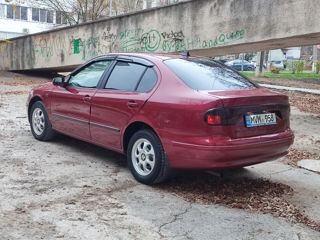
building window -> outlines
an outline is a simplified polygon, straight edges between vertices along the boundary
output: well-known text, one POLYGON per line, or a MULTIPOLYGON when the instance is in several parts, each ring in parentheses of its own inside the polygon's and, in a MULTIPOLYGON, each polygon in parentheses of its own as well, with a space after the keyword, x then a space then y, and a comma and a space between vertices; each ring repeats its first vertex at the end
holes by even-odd
POLYGON ((21 7, 21 20, 28 20, 28 8, 26 7, 21 7))
MULTIPOLYGON (((62 15, 62 24, 67 24, 67 20, 66 15, 62 15)), ((66 14, 66 13, 65 12, 65 14, 66 14)))
POLYGON ((0 5, 0 18, 4 18, 5 16, 5 5, 1 4, 0 5))
POLYGON ((61 12, 57 11, 56 14, 56 24, 61 24, 61 20, 62 16, 61 12))
POLYGON ((51 11, 47 11, 47 23, 53 23, 53 12, 51 11))
POLYGON ((32 8, 32 20, 35 21, 39 21, 39 9, 37 8, 32 8))
POLYGON ((19 6, 15 6, 14 12, 15 18, 16 19, 21 19, 21 7, 19 6))
POLYGON ((40 22, 46 22, 46 15, 47 11, 44 9, 40 9, 40 22))
POLYGON ((13 6, 11 5, 7 5, 7 18, 13 19, 13 6))

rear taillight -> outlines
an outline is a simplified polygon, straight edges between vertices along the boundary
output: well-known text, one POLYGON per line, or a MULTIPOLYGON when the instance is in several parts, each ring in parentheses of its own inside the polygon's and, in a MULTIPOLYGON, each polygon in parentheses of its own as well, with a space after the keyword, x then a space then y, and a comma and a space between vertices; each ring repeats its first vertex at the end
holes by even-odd
POLYGON ((220 125, 221 123, 221 116, 217 115, 219 116, 213 116, 209 114, 207 116, 207 123, 211 125, 220 125))
POLYGON ((225 112, 224 108, 218 108, 216 109, 211 109, 207 111, 205 115, 205 119, 204 119, 207 124, 212 125, 225 125, 225 112))

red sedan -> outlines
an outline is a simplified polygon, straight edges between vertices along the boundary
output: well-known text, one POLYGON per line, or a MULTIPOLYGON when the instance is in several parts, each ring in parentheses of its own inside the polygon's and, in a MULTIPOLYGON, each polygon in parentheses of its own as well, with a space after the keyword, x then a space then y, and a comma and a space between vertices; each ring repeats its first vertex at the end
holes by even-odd
POLYGON ((276 159, 287 154, 287 150, 293 142, 294 137, 289 124, 290 108, 287 96, 261 88, 239 73, 220 63, 206 58, 175 55, 145 54, 111 54, 95 58, 78 68, 65 78, 57 77, 53 81, 35 88, 30 92, 28 103, 28 114, 33 136, 37 139, 44 141, 53 138, 57 132, 71 136, 127 155, 128 165, 134 177, 139 181, 146 184, 158 183, 166 179, 171 169, 220 169, 241 167, 276 159))

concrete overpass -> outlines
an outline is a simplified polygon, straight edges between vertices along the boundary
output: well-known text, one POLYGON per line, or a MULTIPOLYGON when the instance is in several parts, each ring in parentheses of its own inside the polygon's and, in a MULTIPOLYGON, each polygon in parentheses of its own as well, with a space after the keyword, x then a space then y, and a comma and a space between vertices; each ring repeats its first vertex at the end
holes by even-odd
POLYGON ((64 70, 71 69, 95 56, 112 52, 133 52, 137 51, 150 52, 172 52, 186 50, 190 50, 192 54, 212 56, 244 52, 250 52, 296 46, 320 44, 320 26, 318 16, 320 0, 288 0, 284 1, 272 0, 196 0, 169 6, 141 11, 126 15, 115 17, 27 36, 15 38, 10 42, 4 41, 0 42, 0 70, 26 70, 41 69, 64 70))

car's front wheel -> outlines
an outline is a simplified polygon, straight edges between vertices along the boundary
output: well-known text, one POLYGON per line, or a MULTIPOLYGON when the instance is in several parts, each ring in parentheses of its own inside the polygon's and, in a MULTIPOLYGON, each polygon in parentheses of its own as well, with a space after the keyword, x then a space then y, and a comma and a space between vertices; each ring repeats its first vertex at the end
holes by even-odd
POLYGON ((30 119, 31 131, 34 137, 37 139, 42 141, 46 141, 52 139, 56 134, 54 130, 52 128, 51 123, 48 117, 47 111, 46 111, 44 103, 40 101, 37 101, 32 105, 30 113, 30 119))
POLYGON ((162 182, 166 180, 170 172, 170 168, 167 157, 164 151, 160 140, 156 134, 153 131, 146 129, 137 132, 132 136, 129 142, 127 152, 127 159, 129 168, 136 180, 142 183, 147 184, 153 184, 162 182))

